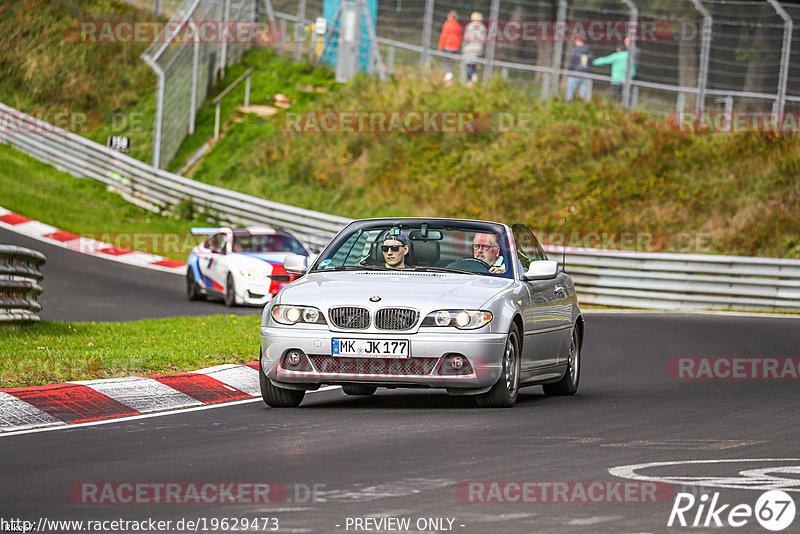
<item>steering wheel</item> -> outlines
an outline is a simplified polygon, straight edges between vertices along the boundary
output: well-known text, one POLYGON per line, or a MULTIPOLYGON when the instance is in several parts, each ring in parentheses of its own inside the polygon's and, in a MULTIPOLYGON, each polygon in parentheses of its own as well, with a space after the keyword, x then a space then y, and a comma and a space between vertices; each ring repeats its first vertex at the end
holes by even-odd
POLYGON ((475 258, 462 258, 447 265, 447 268, 457 269, 479 273, 486 273, 490 271, 491 266, 483 260, 475 258))

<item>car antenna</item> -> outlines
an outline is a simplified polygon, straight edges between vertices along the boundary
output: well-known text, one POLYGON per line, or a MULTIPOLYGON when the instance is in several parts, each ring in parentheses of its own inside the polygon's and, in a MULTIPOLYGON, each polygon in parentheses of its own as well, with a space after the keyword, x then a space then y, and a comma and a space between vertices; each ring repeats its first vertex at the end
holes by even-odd
POLYGON ((562 272, 565 272, 566 258, 566 249, 567 227, 567 218, 565 215, 564 220, 564 233, 562 245, 562 272))

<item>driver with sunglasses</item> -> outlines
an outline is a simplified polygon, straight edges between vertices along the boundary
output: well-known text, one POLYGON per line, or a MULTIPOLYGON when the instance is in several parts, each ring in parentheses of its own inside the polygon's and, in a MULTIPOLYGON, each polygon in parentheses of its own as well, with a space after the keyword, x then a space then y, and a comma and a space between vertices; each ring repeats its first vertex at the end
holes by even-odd
POLYGON ((395 269, 402 269, 406 268, 405 259, 409 251, 409 240, 407 236, 404 232, 400 231, 399 233, 393 233, 387 232, 384 237, 380 248, 383 254, 386 268, 395 269))

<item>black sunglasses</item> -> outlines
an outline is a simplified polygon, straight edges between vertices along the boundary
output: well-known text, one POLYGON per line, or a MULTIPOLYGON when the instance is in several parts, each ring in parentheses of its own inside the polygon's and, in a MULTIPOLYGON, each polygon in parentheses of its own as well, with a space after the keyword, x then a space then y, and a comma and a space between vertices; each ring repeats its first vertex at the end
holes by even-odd
POLYGON ((402 246, 403 245, 382 245, 380 249, 384 252, 388 252, 390 250, 394 252, 395 252, 399 251, 402 246))

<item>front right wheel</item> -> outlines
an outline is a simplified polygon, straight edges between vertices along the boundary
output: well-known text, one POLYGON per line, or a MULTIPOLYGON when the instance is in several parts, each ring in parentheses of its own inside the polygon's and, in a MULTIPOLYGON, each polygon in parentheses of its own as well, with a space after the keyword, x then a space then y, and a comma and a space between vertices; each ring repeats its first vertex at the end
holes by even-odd
POLYGON ((289 407, 297 407, 301 403, 305 395, 305 390, 292 390, 276 387, 266 377, 263 370, 259 369, 259 381, 262 398, 266 405, 274 408, 289 407))
POLYGON ((476 397, 478 407, 510 407, 514 405, 518 396, 520 368, 519 337, 517 326, 513 323, 506 340, 502 363, 502 372, 500 378, 489 391, 476 397))

